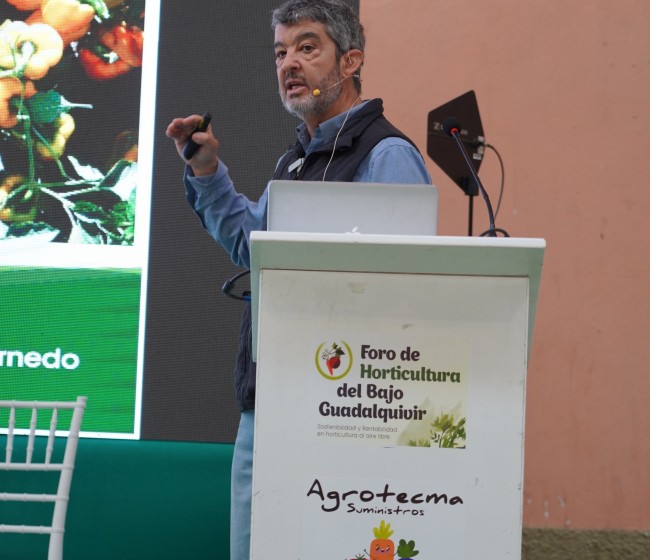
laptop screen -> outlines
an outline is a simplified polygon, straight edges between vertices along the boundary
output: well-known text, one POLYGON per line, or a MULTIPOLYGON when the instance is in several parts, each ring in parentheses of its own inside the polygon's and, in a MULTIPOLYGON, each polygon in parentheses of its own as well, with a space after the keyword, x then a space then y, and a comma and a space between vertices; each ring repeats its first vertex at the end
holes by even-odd
POLYGON ((295 181, 277 180, 269 182, 267 225, 269 231, 324 233, 338 233, 357 232, 365 234, 408 235, 436 235, 438 191, 436 187, 431 185, 389 184, 323 181, 295 181))

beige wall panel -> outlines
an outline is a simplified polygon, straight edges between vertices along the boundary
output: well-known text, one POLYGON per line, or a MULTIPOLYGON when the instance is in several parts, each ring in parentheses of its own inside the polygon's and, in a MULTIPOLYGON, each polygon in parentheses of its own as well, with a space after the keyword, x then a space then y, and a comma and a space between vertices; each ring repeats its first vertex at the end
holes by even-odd
MULTIPOLYGON (((361 15, 368 41, 363 79, 364 97, 383 97, 388 116, 426 152, 427 112, 469 90, 475 89, 487 140, 503 155, 506 169, 505 192, 497 223, 515 237, 544 237, 548 244, 528 379, 524 523, 527 527, 650 529, 650 250, 650 82, 650 2, 643 0, 543 0, 361 0, 361 15)), ((445 235, 467 234, 467 200, 461 190, 425 155, 431 173, 440 190, 439 233, 445 235)), ((479 173, 495 205, 501 176, 496 157, 489 150, 479 173)), ((480 199, 475 200, 475 234, 487 228, 487 215, 480 199)))

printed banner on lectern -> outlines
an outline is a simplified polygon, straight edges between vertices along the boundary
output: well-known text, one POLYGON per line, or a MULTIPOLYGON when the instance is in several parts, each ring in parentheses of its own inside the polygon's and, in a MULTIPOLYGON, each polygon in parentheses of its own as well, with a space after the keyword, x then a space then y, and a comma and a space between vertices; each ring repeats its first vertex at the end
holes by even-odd
POLYGON ((270 545, 287 557, 314 560, 374 560, 418 557, 470 560, 485 546, 499 558, 517 549, 519 537, 503 527, 519 527, 521 510, 523 400, 527 331, 527 280, 523 278, 488 278, 401 274, 265 270, 261 282, 258 359, 258 397, 256 409, 252 560, 265 559, 270 545))
POLYGON ((314 536, 322 533, 325 527, 331 528, 330 537, 319 546, 328 550, 330 555, 322 557, 362 560, 410 558, 419 553, 421 558, 462 558, 464 547, 463 540, 466 536, 466 515, 462 496, 466 494, 460 484, 448 482, 433 482, 429 480, 394 480, 390 482, 377 478, 321 477, 306 481, 308 487, 307 502, 303 509, 301 532, 302 536, 302 550, 307 551, 313 546, 314 536), (438 539, 431 539, 432 534, 439 535, 438 539))
POLYGON ((416 341, 410 337, 404 337, 402 346, 397 346, 389 341, 340 340, 318 344, 314 355, 315 371, 308 381, 309 408, 305 412, 305 417, 310 417, 314 427, 313 442, 348 443, 356 445, 385 445, 460 448, 466 447, 467 399, 467 352, 461 341, 441 340, 434 345, 432 339, 416 341))
MULTIPOLYGON (((306 476, 302 484, 305 490, 302 535, 314 535, 326 525, 336 526, 340 541, 350 543, 345 558, 367 559, 410 558, 409 554, 421 553, 425 558, 435 551, 425 548, 434 523, 438 532, 454 543, 455 554, 464 549, 466 490, 457 480, 433 480, 432 476, 414 479, 404 478, 397 471, 389 477, 376 477, 371 456, 367 455, 367 476, 348 476, 358 471, 358 465, 350 466, 345 460, 348 448, 356 448, 350 459, 360 453, 363 466, 363 448, 371 447, 380 454, 388 448, 414 447, 443 449, 450 453, 462 454, 472 441, 467 429, 468 421, 469 351, 465 340, 441 334, 422 338, 417 332, 405 331, 399 339, 374 335, 368 328, 362 335, 319 344, 315 350, 312 364, 305 364, 305 399, 302 414, 308 429, 306 440, 314 446, 324 445, 341 457, 340 473, 330 476, 306 476), (351 522, 350 515, 359 518, 351 522)), ((303 537, 303 550, 307 550, 310 537, 303 537)), ((436 552, 449 546, 438 544, 436 552)))

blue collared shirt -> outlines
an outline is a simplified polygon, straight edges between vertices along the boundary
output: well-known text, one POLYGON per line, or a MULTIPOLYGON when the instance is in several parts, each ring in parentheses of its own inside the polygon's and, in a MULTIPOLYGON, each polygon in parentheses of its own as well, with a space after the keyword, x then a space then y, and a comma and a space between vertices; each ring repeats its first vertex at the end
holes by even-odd
MULTIPOLYGON (((204 177, 194 177, 190 167, 186 166, 184 179, 188 201, 206 229, 228 252, 236 265, 248 268, 250 264, 249 241, 250 232, 261 229, 268 196, 267 188, 258 201, 252 201, 242 194, 237 192, 229 175, 227 166, 220 160, 215 174, 204 177)), ((360 164, 354 177, 354 182, 412 184, 431 184, 431 179, 420 153, 409 143, 401 138, 389 137, 379 142, 360 164)), ((297 135, 307 155, 335 137, 347 116, 343 113, 319 125, 311 139, 304 123, 297 127, 297 135)), ((351 116, 364 104, 350 110, 351 116)))

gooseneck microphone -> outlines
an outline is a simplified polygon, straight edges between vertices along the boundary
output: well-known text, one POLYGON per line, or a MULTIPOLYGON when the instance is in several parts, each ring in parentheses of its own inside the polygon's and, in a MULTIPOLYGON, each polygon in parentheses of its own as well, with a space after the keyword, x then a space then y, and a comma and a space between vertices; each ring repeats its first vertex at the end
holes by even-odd
POLYGON ((494 213, 488 195, 481 182, 460 137, 461 125, 458 119, 453 116, 449 116, 444 119, 442 124, 444 132, 454 139, 469 169, 471 174, 479 189, 479 191, 486 204, 489 218, 489 229, 480 236, 497 237, 497 232, 501 233, 506 237, 510 236, 505 230, 496 228, 494 213))
POLYGON ((319 96, 323 91, 326 91, 335 87, 344 81, 352 77, 360 78, 359 74, 354 74, 343 78, 334 84, 323 89, 322 90, 317 88, 313 89, 311 93, 315 97, 319 96))

